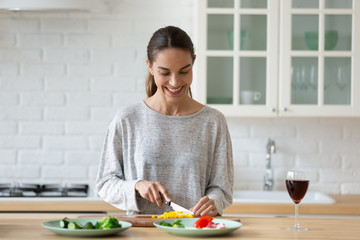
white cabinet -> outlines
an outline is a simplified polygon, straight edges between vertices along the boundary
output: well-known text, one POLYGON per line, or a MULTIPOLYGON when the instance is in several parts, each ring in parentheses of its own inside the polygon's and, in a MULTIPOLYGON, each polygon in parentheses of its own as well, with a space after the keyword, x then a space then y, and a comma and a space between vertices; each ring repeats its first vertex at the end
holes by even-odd
POLYGON ((360 57, 359 46, 355 43, 360 41, 360 2, 351 0, 197 0, 197 40, 196 44, 197 58, 196 78, 194 82, 194 96, 201 102, 217 108, 228 116, 331 116, 360 116, 360 66, 360 57))

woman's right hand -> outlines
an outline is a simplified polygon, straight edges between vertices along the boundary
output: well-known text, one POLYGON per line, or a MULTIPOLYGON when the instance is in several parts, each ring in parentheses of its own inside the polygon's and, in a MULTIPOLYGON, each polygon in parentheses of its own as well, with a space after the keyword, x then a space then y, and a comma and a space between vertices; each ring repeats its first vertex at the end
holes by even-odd
POLYGON ((166 201, 171 202, 171 199, 168 193, 168 192, 163 185, 159 182, 155 182, 143 180, 141 180, 137 182, 135 186, 135 190, 140 194, 140 196, 150 201, 151 202, 155 203, 159 206, 163 206, 162 196, 164 197, 166 201))

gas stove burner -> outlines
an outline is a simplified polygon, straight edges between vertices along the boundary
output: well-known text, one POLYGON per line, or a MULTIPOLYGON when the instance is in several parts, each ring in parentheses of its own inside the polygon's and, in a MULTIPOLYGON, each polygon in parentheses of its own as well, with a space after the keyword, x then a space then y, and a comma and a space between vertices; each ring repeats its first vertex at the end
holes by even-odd
POLYGON ((0 183, 0 197, 88 197, 88 190, 89 186, 86 184, 69 184, 66 186, 59 184, 45 184, 41 185, 39 184, 19 183, 15 184, 5 183, 0 183))
POLYGON ((11 187, 13 186, 9 183, 0 183, 0 191, 6 190, 10 188, 11 187))
POLYGON ((86 197, 88 192, 88 185, 86 184, 70 184, 66 187, 62 185, 58 184, 43 184, 41 188, 41 196, 47 196, 45 197, 51 196, 55 196, 68 197, 72 196, 81 197, 83 196, 86 197))

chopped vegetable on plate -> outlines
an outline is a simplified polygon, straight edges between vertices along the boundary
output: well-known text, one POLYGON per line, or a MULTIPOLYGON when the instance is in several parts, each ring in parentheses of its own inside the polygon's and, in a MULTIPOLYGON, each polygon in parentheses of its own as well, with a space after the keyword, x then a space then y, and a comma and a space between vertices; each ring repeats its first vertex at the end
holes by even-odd
POLYGON ((214 228, 223 229, 225 228, 225 224, 223 223, 215 223, 211 220, 213 220, 213 218, 208 216, 204 216, 200 218, 193 224, 194 229, 195 228, 214 228))
POLYGON ((100 221, 96 222, 95 226, 92 222, 88 222, 83 225, 77 221, 68 221, 68 217, 67 219, 66 217, 59 222, 60 227, 63 228, 72 229, 70 230, 79 229, 106 229, 119 228, 122 226, 116 218, 111 216, 109 217, 105 217, 100 221))

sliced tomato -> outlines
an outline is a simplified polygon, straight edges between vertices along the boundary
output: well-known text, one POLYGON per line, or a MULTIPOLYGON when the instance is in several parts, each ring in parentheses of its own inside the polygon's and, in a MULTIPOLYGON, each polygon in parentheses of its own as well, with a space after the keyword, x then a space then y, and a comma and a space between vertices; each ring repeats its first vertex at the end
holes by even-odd
POLYGON ((212 217, 208 216, 204 216, 200 218, 193 224, 193 227, 198 228, 203 228, 207 226, 209 222, 210 222, 214 219, 212 217))

